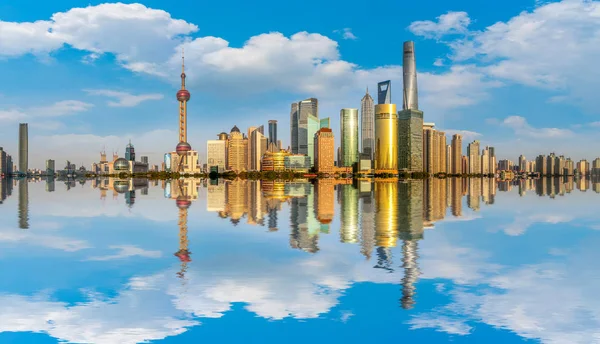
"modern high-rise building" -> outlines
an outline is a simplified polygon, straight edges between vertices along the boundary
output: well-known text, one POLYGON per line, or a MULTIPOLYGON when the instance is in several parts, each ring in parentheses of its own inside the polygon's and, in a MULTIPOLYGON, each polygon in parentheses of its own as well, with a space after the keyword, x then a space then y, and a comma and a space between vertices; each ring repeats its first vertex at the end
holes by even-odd
POLYGON ((217 173, 223 173, 226 168, 226 146, 227 140, 207 140, 207 167, 209 172, 216 168, 217 173))
POLYGON ((451 145, 447 145, 446 148, 446 171, 448 174, 452 173, 452 165, 453 161, 452 160, 452 147, 451 145))
POLYGON ((592 167, 591 174, 596 176, 600 175, 600 158, 595 158, 592 163, 592 167))
POLYGON ((308 126, 308 135, 307 139, 308 149, 307 154, 310 158, 312 163, 314 161, 315 147, 314 143, 314 139, 317 132, 320 128, 320 123, 318 117, 310 114, 307 116, 308 126))
POLYGON ((463 174, 462 167, 462 136, 459 134, 453 134, 451 143, 452 149, 452 167, 451 174, 463 174))
POLYGON ((272 143, 276 145, 278 144, 277 133, 277 120, 269 120, 268 123, 268 144, 272 143))
POLYGON ((410 172, 419 172, 423 171, 423 112, 411 109, 398 112, 398 133, 397 137, 398 165, 398 169, 410 172))
POLYGON ((388 80, 387 81, 383 81, 378 83, 378 105, 381 104, 391 104, 391 82, 392 81, 388 80))
POLYGON ((335 151, 335 141, 332 129, 326 128, 321 128, 315 136, 315 158, 314 165, 317 171, 318 172, 327 173, 331 173, 334 171, 335 151))
POLYGON ((489 158, 490 162, 489 161, 490 174, 496 174, 497 168, 497 160, 494 147, 488 147, 489 154, 489 158))
POLYGON ((490 164, 489 166, 490 160, 489 153, 489 149, 490 148, 486 147, 482 150, 481 159, 481 174, 486 175, 490 174, 490 164))
POLYGON ((440 173, 446 173, 446 137, 444 132, 433 130, 432 135, 432 152, 433 168, 431 173, 435 174, 440 173))
POLYGON ((375 108, 373 99, 369 93, 367 87, 366 93, 361 100, 361 149, 362 153, 369 157, 372 161, 374 156, 375 140, 375 108))
POLYGON ((54 175, 56 171, 55 168, 55 160, 49 159, 47 160, 46 161, 46 174, 49 175, 54 175))
POLYGON ((320 128, 331 128, 330 122, 330 118, 328 117, 326 118, 320 119, 320 128))
MULTIPOLYGON (((259 127, 254 126, 250 126, 247 130, 247 136, 243 137, 246 141, 246 157, 245 168, 246 170, 250 170, 252 156, 250 140, 253 132, 259 129, 259 127)), ((264 125, 261 129, 261 133, 264 129, 264 125)))
POLYGON ((417 82, 416 63, 414 42, 410 41, 405 41, 403 47, 403 110, 418 110, 418 93, 417 82))
POLYGON ((11 156, 4 151, 2 146, 1 148, 0 146, 0 175, 4 174, 6 176, 11 175, 13 171, 12 160, 11 156))
POLYGON ((518 159, 519 169, 520 171, 524 172, 528 169, 526 167, 527 165, 527 161, 525 156, 524 155, 520 155, 518 159))
POLYGON ((310 137, 309 130, 309 115, 312 115, 313 117, 318 119, 318 100, 315 98, 310 98, 299 102, 298 107, 298 154, 302 154, 309 155, 309 143, 313 142, 314 137, 310 137))
POLYGON ((398 170, 398 117, 396 109, 396 104, 379 104, 375 106, 375 173, 390 173, 397 174, 398 170))
POLYGON ((149 160, 148 156, 141 156, 141 160, 140 158, 141 163, 148 164, 149 164, 149 160))
POLYGON ((250 147, 250 161, 249 165, 247 169, 253 171, 261 171, 261 162, 262 156, 266 153, 268 144, 268 139, 263 134, 260 129, 257 129, 252 132, 248 142, 248 146, 250 147))
POLYGON ((247 148, 246 146, 247 142, 238 128, 235 125, 231 130, 228 141, 228 147, 227 151, 228 155, 227 161, 228 165, 226 169, 238 172, 245 171, 246 167, 246 158, 247 148))
POLYGON ((435 123, 423 123, 423 171, 432 174, 434 173, 433 158, 433 154, 434 150, 433 143, 434 129, 435 123))
POLYGON ((27 174, 28 170, 28 123, 20 123, 19 126, 19 172, 27 174))
POLYGON ((546 175, 547 173, 547 160, 545 155, 539 155, 536 159, 536 172, 537 172, 541 175, 546 175))
POLYGON ((135 161, 135 151, 134 147, 131 143, 131 141, 130 140, 127 146, 126 145, 125 154, 125 159, 128 161, 135 161))
POLYGON ((358 109, 350 109, 346 108, 340 111, 341 146, 342 152, 342 160, 340 166, 350 167, 359 161, 359 153, 358 148, 359 134, 358 113, 358 109))
POLYGON ((403 52, 403 110, 398 113, 398 165, 399 169, 411 172, 418 172, 423 171, 423 112, 418 109, 417 81, 415 55, 414 50, 414 42, 409 41, 404 43, 403 52))
POLYGON ((298 154, 299 147, 298 138, 299 123, 298 118, 298 103, 291 103, 290 120, 290 134, 291 146, 290 146, 292 154, 298 154))
POLYGON ((477 140, 475 140, 467 146, 468 166, 468 174, 480 174, 481 172, 480 146, 480 142, 477 140))

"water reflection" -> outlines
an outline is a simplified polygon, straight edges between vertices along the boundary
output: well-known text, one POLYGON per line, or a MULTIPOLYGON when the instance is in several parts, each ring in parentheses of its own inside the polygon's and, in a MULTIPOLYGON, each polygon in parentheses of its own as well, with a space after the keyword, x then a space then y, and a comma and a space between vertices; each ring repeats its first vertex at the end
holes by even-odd
MULTIPOLYGON (((0 247, 6 254, 0 258, 5 277, 0 284, 0 301, 7 306, 0 313, 0 340, 3 332, 41 332, 66 342, 134 343, 190 333, 193 337, 182 338, 180 342, 193 342, 219 328, 216 321, 229 325, 251 322, 238 318, 245 312, 270 320, 262 325, 252 322, 263 334, 262 342, 280 341, 273 333, 279 323, 297 331, 292 322, 276 322, 283 318, 304 319, 309 327, 318 320, 323 341, 335 340, 341 323, 353 339, 361 336, 352 329, 368 326, 367 318, 398 329, 398 334, 373 337, 377 340, 409 338, 414 331, 431 342, 462 341, 486 342, 502 331, 504 342, 519 342, 530 338, 548 342, 592 343, 597 337, 598 322, 593 316, 581 323, 582 314, 600 314, 594 292, 600 273, 593 263, 597 244, 600 219, 591 211, 600 188, 600 179, 546 178, 537 180, 497 181, 493 179, 366 180, 268 181, 186 179, 170 181, 104 179, 92 180, 42 180, 39 186, 29 181, 1 180, 2 218, 18 213, 18 227, 29 226, 30 230, 15 232, 12 227, 0 227, 0 247), (557 294, 569 304, 568 312, 551 301, 557 294), (35 259, 12 260, 25 248, 35 259), (45 259, 55 266, 51 275, 44 271, 45 259), (10 196, 18 183, 19 197, 12 203, 10 196), (448 336, 437 337, 423 329, 434 329, 448 336), (137 314, 132 320, 120 314, 137 314)), ((244 341, 243 337, 227 337, 236 342, 244 341)))

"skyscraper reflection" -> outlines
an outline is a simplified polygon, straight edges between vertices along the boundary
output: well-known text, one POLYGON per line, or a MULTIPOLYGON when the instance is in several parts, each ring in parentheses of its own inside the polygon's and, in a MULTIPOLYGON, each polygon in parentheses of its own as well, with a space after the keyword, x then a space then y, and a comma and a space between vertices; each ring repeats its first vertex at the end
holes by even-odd
POLYGON ((361 240, 361 252, 369 261, 375 244, 375 204, 373 200, 373 194, 371 181, 359 181, 359 193, 361 209, 360 216, 361 240))
POLYGON ((359 239, 358 231, 359 227, 358 222, 359 215, 358 214, 358 190, 351 184, 347 185, 339 185, 342 202, 341 209, 341 216, 340 241, 344 243, 358 243, 359 239))
POLYGON ((29 229, 29 209, 28 186, 28 182, 26 178, 24 178, 19 180, 19 200, 18 204, 19 224, 19 228, 24 229, 29 229))

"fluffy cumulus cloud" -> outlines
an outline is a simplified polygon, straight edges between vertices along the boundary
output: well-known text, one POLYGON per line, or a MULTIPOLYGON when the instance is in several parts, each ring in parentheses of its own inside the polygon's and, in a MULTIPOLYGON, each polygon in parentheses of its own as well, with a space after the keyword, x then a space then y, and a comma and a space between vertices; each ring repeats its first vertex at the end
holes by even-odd
POLYGON ((519 116, 510 116, 503 120, 502 124, 507 127, 512 129, 516 135, 534 138, 556 138, 567 137, 573 135, 573 132, 567 129, 553 128, 535 128, 528 124, 527 120, 523 117, 519 116))
POLYGON ((494 78, 545 89, 559 94, 551 99, 580 104, 593 112, 597 112, 597 99, 594 90, 600 77, 600 71, 596 68, 592 68, 600 58, 600 5, 597 1, 579 0, 566 0, 558 2, 541 3, 530 12, 525 11, 505 22, 498 22, 480 31, 467 31, 466 27, 471 22, 464 12, 452 13, 440 17, 438 22, 425 21, 413 23, 410 28, 416 34, 426 37, 439 37, 449 33, 464 33, 466 35, 446 41, 452 50, 451 58, 456 62, 476 61, 482 73, 494 78))
POLYGON ((451 11, 438 17, 437 18, 437 22, 428 20, 422 21, 416 21, 410 24, 409 29, 414 34, 430 38, 439 38, 445 35, 452 34, 463 33, 467 32, 467 28, 471 21, 467 13, 465 12, 455 12, 451 11))
MULTIPOLYGON (((190 85, 215 91, 226 89, 230 92, 263 92, 272 90, 285 91, 304 95, 317 94, 323 99, 358 97, 365 85, 390 78, 398 85, 401 81, 400 66, 386 66, 373 69, 364 69, 340 58, 337 42, 321 34, 300 32, 287 37, 277 32, 266 33, 251 37, 240 47, 233 47, 223 38, 210 36, 200 37, 190 36, 198 30, 197 26, 182 20, 172 18, 169 13, 139 4, 124 4, 118 3, 76 8, 55 14, 47 21, 39 22, 37 30, 26 30, 35 23, 14 23, 0 22, 0 24, 22 29, 4 30, 0 41, 7 45, 4 54, 11 57, 27 53, 47 54, 65 45, 88 52, 87 61, 93 61, 108 53, 115 55, 122 66, 134 72, 166 77, 177 72, 181 63, 181 52, 184 48, 190 85), (35 43, 30 43, 35 37, 35 43)), ((423 103, 442 108, 463 106, 478 102, 489 87, 488 83, 466 66, 439 74, 422 74, 423 103), (458 89, 465 90, 454 97, 453 92, 458 89), (470 100, 469 91, 474 92, 470 100)), ((463 15, 448 14, 440 18, 445 26, 457 29, 465 20, 463 15)), ((337 32, 345 39, 357 38, 348 27, 337 32)))

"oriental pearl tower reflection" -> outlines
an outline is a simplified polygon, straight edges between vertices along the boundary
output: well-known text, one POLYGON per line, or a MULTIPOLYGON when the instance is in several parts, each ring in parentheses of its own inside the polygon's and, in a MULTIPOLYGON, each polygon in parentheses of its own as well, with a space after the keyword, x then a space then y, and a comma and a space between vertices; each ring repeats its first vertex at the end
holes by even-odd
POLYGON ((176 204, 179 209, 178 223, 179 229, 179 250, 174 255, 178 257, 181 263, 181 270, 177 273, 178 277, 183 279, 187 270, 187 265, 191 260, 191 253, 188 249, 188 238, 187 221, 188 209, 191 205, 192 202, 184 195, 183 180, 177 181, 179 190, 179 195, 176 200, 176 204))

